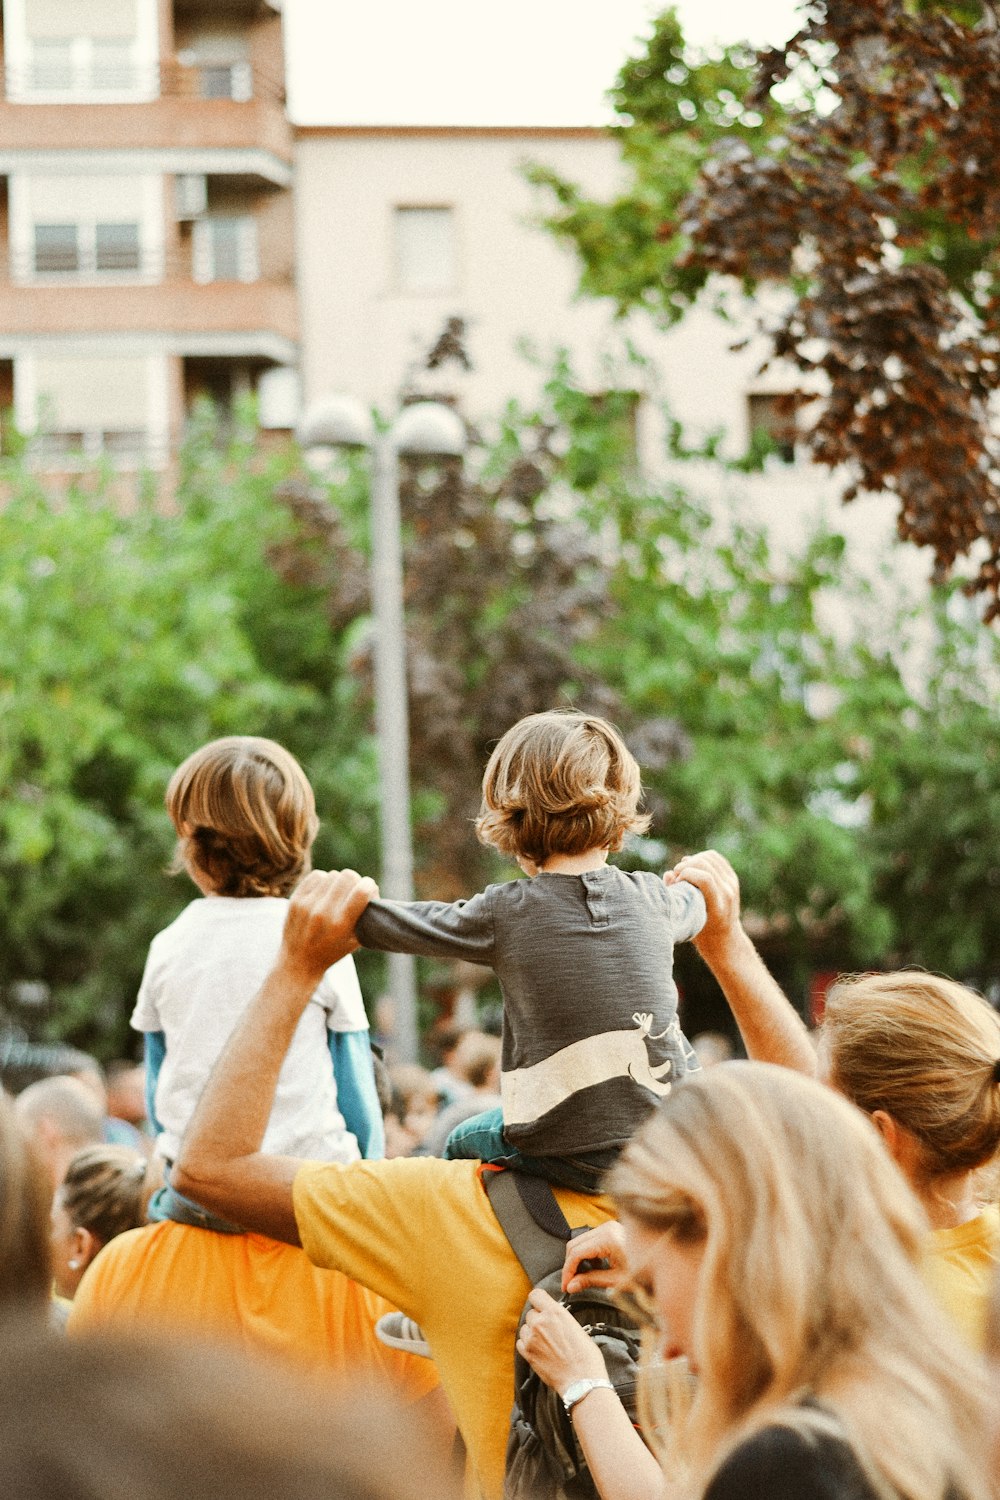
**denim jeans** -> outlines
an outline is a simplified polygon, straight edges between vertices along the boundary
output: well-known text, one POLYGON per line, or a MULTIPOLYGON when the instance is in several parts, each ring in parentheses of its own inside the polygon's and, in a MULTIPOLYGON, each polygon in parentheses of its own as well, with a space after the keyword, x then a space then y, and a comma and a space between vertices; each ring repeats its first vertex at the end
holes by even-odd
POLYGON ((170 1184, 169 1163, 164 1168, 165 1184, 151 1197, 147 1210, 148 1222, 160 1222, 169 1221, 226 1234, 242 1234, 246 1232, 242 1227, 234 1225, 214 1215, 200 1205, 176 1191, 170 1184))
POLYGON ((497 1108, 472 1117, 456 1126, 449 1136, 444 1149, 446 1159, 474 1159, 523 1171, 531 1175, 541 1177, 552 1184, 588 1193, 601 1192, 601 1179, 612 1163, 612 1154, 606 1153, 602 1159, 582 1157, 578 1159, 525 1155, 504 1139, 502 1111, 497 1108))

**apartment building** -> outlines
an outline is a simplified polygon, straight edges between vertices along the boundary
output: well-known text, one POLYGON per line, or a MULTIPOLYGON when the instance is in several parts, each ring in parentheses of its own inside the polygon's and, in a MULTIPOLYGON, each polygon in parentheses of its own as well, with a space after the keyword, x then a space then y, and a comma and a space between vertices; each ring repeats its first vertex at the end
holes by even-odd
POLYGON ((293 134, 285 112, 280 4, 263 0, 3 0, 0 118, 0 410, 12 408, 19 430, 37 433, 36 450, 48 467, 72 467, 78 456, 107 456, 123 466, 165 463, 200 392, 226 404, 243 389, 259 392, 265 422, 290 427, 298 340, 292 201, 293 134))
MULTIPOLYGON (((809 462, 795 410, 780 398, 799 392, 803 378, 793 367, 763 366, 767 343, 754 329, 772 291, 750 309, 734 300, 728 322, 713 309, 717 287, 669 330, 642 312, 618 321, 612 303, 578 295, 579 265, 574 251, 554 238, 541 223, 551 199, 525 177, 529 162, 547 166, 595 199, 613 199, 624 172, 617 143, 607 132, 589 127, 413 126, 304 126, 296 129, 295 172, 296 262, 303 332, 300 359, 303 400, 347 392, 387 414, 412 392, 454 394, 485 435, 493 431, 511 397, 531 408, 559 349, 567 351, 577 377, 598 399, 611 388, 632 392, 637 454, 646 473, 679 483, 722 518, 731 512, 765 526, 780 557, 800 550, 819 522, 845 536, 854 567, 887 602, 909 588, 919 593, 929 569, 925 555, 896 541, 894 504, 887 496, 860 496, 848 507, 840 499, 846 480, 809 462), (774 447, 758 472, 746 472, 714 462, 672 459, 664 413, 680 422, 689 447, 720 431, 719 455, 734 461, 747 456, 755 430, 766 431, 774 447), (472 369, 464 373, 452 363, 436 377, 419 367, 449 318, 462 318, 472 369)), ((830 600, 837 625, 851 625, 840 602, 830 600)))

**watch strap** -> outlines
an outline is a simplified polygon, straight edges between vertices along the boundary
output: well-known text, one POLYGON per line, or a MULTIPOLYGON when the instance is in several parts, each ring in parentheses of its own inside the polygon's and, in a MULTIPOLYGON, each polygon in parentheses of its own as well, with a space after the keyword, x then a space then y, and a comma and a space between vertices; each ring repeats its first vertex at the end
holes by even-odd
POLYGON ((572 1382, 560 1396, 567 1414, 571 1414, 576 1405, 595 1389, 605 1389, 614 1390, 614 1384, 607 1378, 584 1378, 572 1382))

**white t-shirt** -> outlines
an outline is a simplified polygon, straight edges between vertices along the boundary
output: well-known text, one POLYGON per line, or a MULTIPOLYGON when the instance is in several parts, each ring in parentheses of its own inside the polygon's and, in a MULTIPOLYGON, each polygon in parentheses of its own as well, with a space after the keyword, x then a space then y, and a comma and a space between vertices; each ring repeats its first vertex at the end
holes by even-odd
MULTIPOLYGON (((280 947, 288 901, 279 897, 240 898, 211 896, 196 899, 152 941, 131 1025, 140 1032, 164 1032, 167 1046, 156 1086, 155 1107, 161 1130, 156 1149, 168 1160, 173 1160, 210 1072, 234 1028, 274 965, 280 947)), ((340 1112, 327 1032, 367 1031, 367 1020, 352 957, 346 957, 328 969, 307 1006, 282 1066, 262 1150, 269 1153, 346 1163, 360 1158, 359 1149, 340 1112)))

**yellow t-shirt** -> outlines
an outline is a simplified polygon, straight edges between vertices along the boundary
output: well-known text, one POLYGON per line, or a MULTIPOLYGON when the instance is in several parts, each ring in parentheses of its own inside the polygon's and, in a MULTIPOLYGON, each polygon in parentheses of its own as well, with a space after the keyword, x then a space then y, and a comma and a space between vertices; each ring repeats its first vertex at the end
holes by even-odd
MULTIPOLYGON (((475 1162, 407 1158, 338 1166, 309 1162, 298 1171, 293 1188, 295 1212, 304 1249, 317 1265, 333 1266, 370 1287, 418 1321, 430 1345, 469 1456, 469 1479, 488 1500, 501 1496, 513 1385, 514 1341, 518 1322, 530 1285, 489 1205, 475 1162)), ((556 1195, 570 1226, 596 1225, 613 1216, 609 1200, 559 1189, 556 1195)))
POLYGON ((70 1311, 67 1330, 71 1336, 99 1328, 171 1332, 215 1339, 253 1354, 273 1356, 317 1376, 356 1383, 359 1377, 392 1384, 405 1400, 416 1400, 438 1385, 439 1377, 433 1362, 386 1348, 374 1335, 374 1322, 392 1308, 381 1298, 335 1271, 318 1269, 301 1250, 258 1234, 223 1235, 167 1221, 124 1233, 105 1245, 83 1277, 70 1311))
POLYGON ((974 1219, 956 1227, 932 1231, 924 1257, 923 1267, 926 1284, 971 1345, 978 1350, 983 1350, 985 1314, 993 1278, 1000 1260, 1000 1205, 992 1204, 974 1219))

